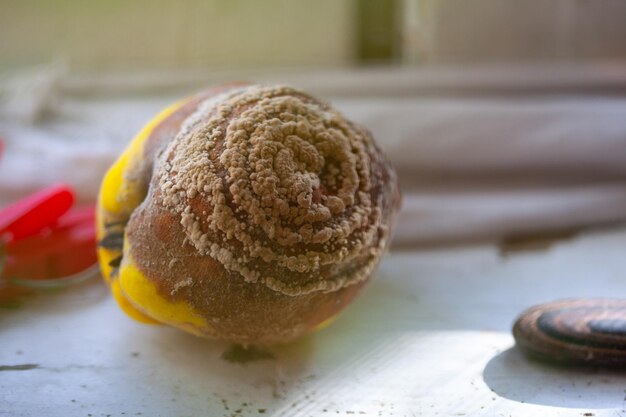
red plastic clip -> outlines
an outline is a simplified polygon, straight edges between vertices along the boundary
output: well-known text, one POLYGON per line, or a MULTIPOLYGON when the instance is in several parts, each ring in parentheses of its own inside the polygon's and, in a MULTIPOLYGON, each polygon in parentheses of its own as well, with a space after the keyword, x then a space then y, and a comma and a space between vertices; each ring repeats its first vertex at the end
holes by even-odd
POLYGON ((6 243, 11 243, 26 238, 54 225, 62 215, 70 209, 74 202, 74 195, 72 190, 66 185, 58 185, 43 190, 29 196, 11 205, 0 211, 0 235, 6 243))
POLYGON ((8 284, 8 290, 12 285, 31 287, 52 287, 66 285, 96 275, 97 269, 95 222, 95 207, 91 206, 77 209, 71 209, 74 199, 74 194, 71 188, 65 185, 61 185, 48 188, 32 195, 0 211, 0 257, 4 257, 4 269, 0 264, 0 275, 8 284))

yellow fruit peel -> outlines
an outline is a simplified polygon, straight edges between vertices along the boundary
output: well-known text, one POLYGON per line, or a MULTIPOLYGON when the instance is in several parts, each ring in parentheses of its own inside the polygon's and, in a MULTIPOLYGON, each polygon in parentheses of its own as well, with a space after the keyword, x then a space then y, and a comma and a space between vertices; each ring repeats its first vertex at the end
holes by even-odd
POLYGON ((126 241, 124 245, 124 255, 118 279, 122 294, 128 302, 140 309, 149 316, 161 322, 184 329, 196 334, 200 334, 208 329, 208 325, 204 319, 187 303, 183 301, 179 301, 173 302, 162 297, 159 293, 155 285, 137 268, 134 260, 130 254, 130 244, 126 241))
MULTIPOLYGON (((142 201, 147 191, 145 185, 136 180, 137 176, 127 174, 138 171, 143 161, 144 145, 156 127, 184 104, 184 100, 172 105, 161 112, 154 118, 136 135, 122 154, 105 175, 100 189, 96 214, 96 229, 98 242, 103 239, 107 231, 107 225, 114 224, 125 224, 134 210, 142 201)), ((123 251, 99 246, 98 251, 99 262, 103 278, 111 287, 111 291, 123 310, 131 317, 143 323, 159 323, 128 303, 121 291, 117 278, 110 277, 113 270, 110 263, 122 255, 123 251)))
POLYGON ((116 279, 111 284, 111 291, 114 298, 124 313, 125 313, 132 318, 142 323, 147 324, 161 324, 160 322, 148 316, 131 304, 121 290, 120 281, 116 279))

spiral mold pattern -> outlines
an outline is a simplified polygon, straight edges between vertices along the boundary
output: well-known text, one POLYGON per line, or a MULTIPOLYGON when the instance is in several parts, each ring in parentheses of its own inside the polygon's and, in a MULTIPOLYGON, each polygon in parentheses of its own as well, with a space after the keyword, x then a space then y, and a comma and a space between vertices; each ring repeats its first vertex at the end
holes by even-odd
POLYGON ((179 215, 186 239, 199 253, 217 260, 228 272, 240 274, 247 282, 263 283, 271 289, 287 295, 299 295, 317 291, 329 292, 368 279, 389 241, 387 196, 397 194, 395 173, 390 169, 367 131, 349 122, 326 104, 290 87, 270 87, 246 86, 206 99, 185 122, 177 135, 159 156, 155 170, 164 208, 179 215))

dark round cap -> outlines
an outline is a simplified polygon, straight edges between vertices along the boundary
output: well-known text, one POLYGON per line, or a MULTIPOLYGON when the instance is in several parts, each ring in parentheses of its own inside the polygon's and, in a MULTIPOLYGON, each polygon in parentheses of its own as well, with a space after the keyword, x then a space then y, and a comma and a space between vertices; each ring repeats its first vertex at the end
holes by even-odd
POLYGON ((514 324, 513 334, 518 346, 527 353, 548 360, 567 363, 575 363, 616 367, 626 367, 626 300, 610 299, 591 299, 574 299, 551 302, 533 307, 523 312, 514 324))

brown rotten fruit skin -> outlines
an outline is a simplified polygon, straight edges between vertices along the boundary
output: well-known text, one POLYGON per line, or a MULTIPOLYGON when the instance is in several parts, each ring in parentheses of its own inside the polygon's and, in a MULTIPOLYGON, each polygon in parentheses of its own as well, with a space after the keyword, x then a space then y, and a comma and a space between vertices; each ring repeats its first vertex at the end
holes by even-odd
POLYGON ((325 325, 350 303, 368 281, 388 245, 401 200, 395 172, 366 130, 352 123, 328 105, 292 87, 220 86, 170 107, 140 133, 105 178, 100 195, 98 227, 102 241, 100 255, 103 272, 123 310, 141 321, 166 323, 201 336, 247 343, 286 342, 325 325))

